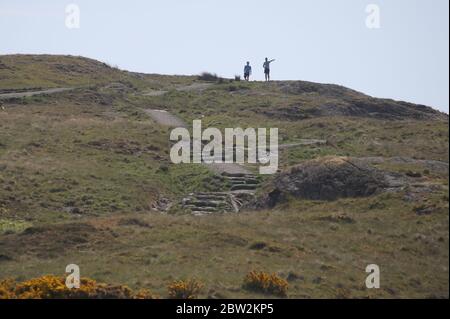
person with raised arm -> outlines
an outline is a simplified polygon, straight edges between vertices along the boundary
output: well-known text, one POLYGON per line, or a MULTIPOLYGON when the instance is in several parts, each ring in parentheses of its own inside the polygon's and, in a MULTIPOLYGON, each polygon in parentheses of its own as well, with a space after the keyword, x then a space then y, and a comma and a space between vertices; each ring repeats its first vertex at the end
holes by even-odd
POLYGON ((268 60, 267 56, 263 65, 264 70, 265 78, 266 81, 270 81, 270 63, 271 63, 276 60, 275 59, 269 60, 268 60))

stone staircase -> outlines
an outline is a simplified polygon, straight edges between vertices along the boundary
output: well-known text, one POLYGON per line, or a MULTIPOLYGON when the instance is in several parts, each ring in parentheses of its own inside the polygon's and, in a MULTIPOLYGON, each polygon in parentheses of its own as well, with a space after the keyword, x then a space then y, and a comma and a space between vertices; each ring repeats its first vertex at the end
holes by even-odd
MULTIPOLYGON (((209 169, 217 174, 218 177, 224 180, 229 189, 223 192, 223 189, 212 192, 203 193, 201 192, 189 194, 181 200, 181 207, 186 211, 190 212, 195 215, 200 216, 215 213, 239 212, 242 207, 254 199, 256 191, 259 186, 259 181, 258 177, 251 173, 245 168, 237 164, 219 163, 210 164, 204 163, 204 165, 208 165, 209 169)), ((168 127, 188 127, 181 119, 165 110, 147 109, 144 111, 158 124, 168 127)), ((302 140, 292 144, 280 145, 278 149, 289 148, 304 145, 326 144, 325 140, 308 139, 310 140, 302 140)), ((209 85, 201 84, 194 84, 190 86, 178 88, 179 91, 200 90, 204 89, 209 85)), ((150 92, 146 95, 156 96, 165 94, 167 91, 158 91, 154 92, 150 92)), ((222 154, 213 160, 225 161, 225 155, 222 154)), ((234 155, 235 146, 233 146, 233 153, 234 155)), ((246 147, 245 151, 249 151, 246 147)))
POLYGON ((196 216, 202 216, 217 213, 238 213, 243 206, 254 198, 257 189, 259 185, 259 180, 255 175, 246 173, 230 173, 224 172, 220 175, 229 189, 226 191, 192 193, 183 198, 181 204, 182 208, 187 211, 196 216))
POLYGON ((251 191, 255 192, 257 188, 259 185, 259 181, 256 176, 252 174, 238 173, 222 173, 222 175, 226 181, 227 181, 230 186, 230 191, 232 192, 243 191, 251 191))

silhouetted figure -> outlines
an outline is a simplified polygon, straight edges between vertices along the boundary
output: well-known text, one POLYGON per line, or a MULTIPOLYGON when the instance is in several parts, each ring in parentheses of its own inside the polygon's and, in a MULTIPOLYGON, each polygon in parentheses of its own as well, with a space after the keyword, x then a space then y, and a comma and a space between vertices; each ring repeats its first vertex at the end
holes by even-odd
POLYGON ((249 81, 249 78, 252 72, 252 69, 250 65, 250 61, 249 63, 248 61, 244 68, 244 79, 247 81, 249 81))
POLYGON ((273 59, 269 61, 267 57, 266 56, 263 66, 264 70, 265 78, 266 81, 270 81, 270 63, 271 63, 276 60, 274 59, 273 59))

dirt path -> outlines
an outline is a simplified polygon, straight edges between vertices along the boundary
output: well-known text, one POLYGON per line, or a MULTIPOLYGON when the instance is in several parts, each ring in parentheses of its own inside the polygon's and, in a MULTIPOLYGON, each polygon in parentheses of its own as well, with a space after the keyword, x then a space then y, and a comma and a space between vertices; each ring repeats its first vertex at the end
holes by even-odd
POLYGON ((229 164, 225 163, 214 163, 212 164, 204 164, 206 165, 215 172, 220 174, 224 173, 231 174, 243 174, 252 175, 252 173, 248 170, 242 166, 238 164, 232 164, 234 163, 229 164))
POLYGON ((41 90, 35 91, 15 92, 5 93, 0 94, 0 99, 19 98, 24 97, 35 96, 33 95, 48 94, 57 93, 72 90, 75 88, 54 88, 52 89, 41 90))
MULTIPOLYGON (((180 86, 175 88, 176 91, 185 92, 191 92, 195 91, 197 92, 201 92, 210 87, 214 84, 212 83, 193 83, 193 84, 185 86, 180 86)), ((170 91, 164 90, 152 90, 147 92, 142 94, 142 95, 147 96, 162 96, 168 93, 170 91)))
POLYGON ((164 95, 169 92, 168 91, 162 90, 152 90, 148 92, 141 94, 144 96, 160 96, 164 95))
MULTIPOLYGON (((187 127, 186 123, 181 119, 174 115, 164 110, 159 110, 149 109, 144 111, 156 122, 161 125, 171 127, 187 127)), ((214 163, 212 164, 203 164, 208 166, 211 170, 219 174, 227 173, 228 174, 252 174, 249 170, 238 164, 230 163, 232 164, 224 163, 214 163)))
MULTIPOLYGON (((184 121, 176 116, 172 114, 167 111, 163 110, 148 109, 144 111, 156 122, 161 125, 171 127, 188 127, 184 121)), ((219 174, 224 174, 222 173, 231 174, 252 174, 249 170, 242 166, 238 164, 234 163, 215 163, 211 164, 206 164, 210 169, 219 174)), ((304 139, 295 143, 279 145, 279 150, 297 147, 307 145, 322 145, 327 143, 327 140, 311 139, 304 139)))
POLYGON ((159 124, 164 126, 175 127, 187 127, 187 126, 184 122, 184 121, 168 112, 164 110, 150 109, 146 109, 148 110, 144 110, 153 120, 159 124))

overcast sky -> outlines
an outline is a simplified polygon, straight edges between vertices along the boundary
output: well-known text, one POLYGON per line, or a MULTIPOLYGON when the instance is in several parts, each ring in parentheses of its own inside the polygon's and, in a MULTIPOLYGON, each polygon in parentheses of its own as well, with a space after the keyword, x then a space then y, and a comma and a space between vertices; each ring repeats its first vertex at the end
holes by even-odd
POLYGON ((432 106, 449 113, 449 0, 249 0, 149 0, 145 1, 81 0, 66 1, 62 0, 0 0, 0 54, 25 53, 69 54, 90 57, 133 71, 169 74, 197 74, 205 70, 229 77, 240 74, 247 59, 253 65, 255 81, 263 79, 263 57, 275 58, 272 68, 272 77, 276 80, 301 80, 340 84, 377 97, 393 98, 432 106), (80 12, 80 28, 71 29, 66 26, 66 6, 72 3, 78 5, 80 12), (380 28, 368 28, 366 6, 375 3, 380 9, 380 28))

